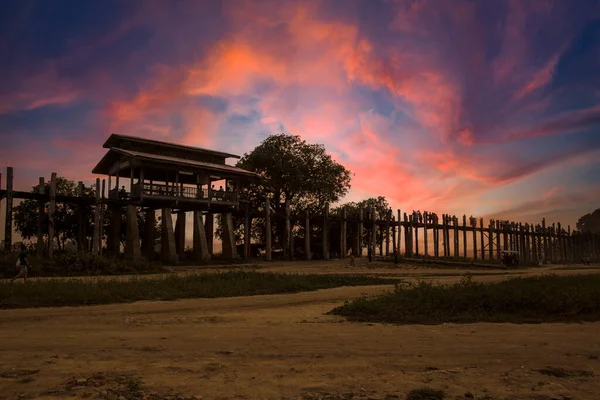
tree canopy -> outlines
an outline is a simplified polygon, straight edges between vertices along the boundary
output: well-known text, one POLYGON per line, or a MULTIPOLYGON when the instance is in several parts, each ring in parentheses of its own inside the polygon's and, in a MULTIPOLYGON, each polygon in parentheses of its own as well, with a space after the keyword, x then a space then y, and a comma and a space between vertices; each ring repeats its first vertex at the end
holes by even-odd
POLYGON ((578 231, 587 233, 591 233, 600 234, 600 209, 596 209, 596 210, 583 216, 578 219, 576 226, 578 231))
MULTIPOLYGON (((252 210, 264 211, 265 199, 270 199, 273 212, 280 215, 285 213, 285 202, 289 199, 291 212, 307 210, 312 213, 320 213, 326 203, 334 203, 347 194, 350 188, 351 172, 342 165, 333 160, 322 144, 310 144, 296 135, 277 134, 269 136, 251 152, 245 154, 238 162, 236 166, 257 173, 259 179, 247 188, 247 196, 252 210)), ((265 225, 264 219, 255 219, 251 231, 254 238, 261 241, 264 239, 265 225)), ((275 239, 281 241, 285 227, 284 222, 276 219, 275 239)), ((243 221, 237 217, 235 224, 239 229, 243 221)), ((218 236, 223 232, 219 221, 218 236)), ((237 235, 241 239, 241 233, 238 228, 237 235)))

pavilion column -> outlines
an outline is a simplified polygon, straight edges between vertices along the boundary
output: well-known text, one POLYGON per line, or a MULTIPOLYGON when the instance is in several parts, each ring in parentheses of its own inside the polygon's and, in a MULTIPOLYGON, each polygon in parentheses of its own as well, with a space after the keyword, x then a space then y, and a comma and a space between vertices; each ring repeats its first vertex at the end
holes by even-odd
POLYGON ((178 262, 175 244, 175 237, 173 229, 172 212, 172 208, 162 208, 161 235, 161 260, 166 263, 170 263, 173 264, 178 262))
POLYGON ((204 223, 205 233, 209 255, 213 255, 214 230, 214 216, 210 211, 206 214, 205 225, 204 223))
POLYGON ((194 211, 193 216, 193 253, 194 261, 205 261, 210 260, 211 256, 208 250, 208 244, 206 234, 205 225, 204 227, 202 212, 200 211, 194 211))
POLYGON ((175 227, 175 241, 176 251, 179 257, 179 261, 183 259, 185 254, 185 238, 186 220, 186 216, 185 212, 177 212, 177 217, 175 227))
POLYGON ((156 215, 155 210, 149 209, 145 211, 145 221, 143 247, 142 251, 144 256, 149 260, 153 260, 155 256, 154 251, 154 239, 155 233, 156 215))
POLYGON ((126 232, 125 255, 126 260, 137 260, 141 259, 142 253, 141 255, 140 238, 138 224, 137 206, 130 204, 127 207, 127 219, 126 232))
POLYGON ((233 259, 238 258, 234 229, 233 222, 232 213, 223 213, 222 216, 223 232, 222 249, 222 253, 225 258, 233 259))
POLYGON ((107 244, 107 252, 110 257, 118 258, 120 252, 120 247, 121 243, 120 240, 122 221, 122 208, 118 206, 112 205, 109 207, 110 219, 110 228, 108 233, 107 244))

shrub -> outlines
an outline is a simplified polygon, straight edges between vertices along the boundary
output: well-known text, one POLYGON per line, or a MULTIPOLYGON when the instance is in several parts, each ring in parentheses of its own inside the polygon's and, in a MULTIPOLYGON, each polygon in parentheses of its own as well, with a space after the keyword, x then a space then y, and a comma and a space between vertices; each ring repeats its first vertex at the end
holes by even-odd
POLYGON ((510 279, 499 283, 487 284, 473 282, 470 276, 465 276, 460 283, 449 285, 436 285, 427 282, 411 283, 402 286, 397 285, 394 292, 371 298, 362 297, 334 309, 330 313, 342 315, 354 320, 402 323, 430 323, 486 321, 491 322, 541 322, 595 320, 600 319, 600 274, 593 275, 563 276, 548 276, 510 279))

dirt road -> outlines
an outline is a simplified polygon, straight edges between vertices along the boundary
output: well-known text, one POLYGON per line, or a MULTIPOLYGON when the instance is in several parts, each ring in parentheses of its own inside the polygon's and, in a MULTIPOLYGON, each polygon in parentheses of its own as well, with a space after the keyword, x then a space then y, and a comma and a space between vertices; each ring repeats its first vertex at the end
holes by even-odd
MULTIPOLYGON (((334 307, 363 293, 374 294, 392 287, 341 288, 306 293, 235 298, 185 300, 173 302, 141 302, 132 304, 69 308, 14 310, 0 311, 0 399, 33 398, 53 399, 74 398, 120 398, 110 390, 118 385, 163 395, 176 394, 206 399, 253 399, 344 398, 367 399, 403 398, 409 390, 425 386, 444 390, 452 398, 464 399, 467 391, 476 398, 501 399, 599 399, 600 382, 588 373, 600 374, 600 323, 523 325, 501 324, 481 324, 424 326, 420 325, 404 326, 349 323, 338 317, 323 315, 334 307), (584 371, 580 376, 560 378, 545 375, 536 371, 549 366, 584 371)), ((460 278, 451 270, 445 269, 430 278, 452 281, 460 278)), ((476 279, 503 279, 492 271, 476 279)), ((278 270, 300 268, 288 265, 278 270)))

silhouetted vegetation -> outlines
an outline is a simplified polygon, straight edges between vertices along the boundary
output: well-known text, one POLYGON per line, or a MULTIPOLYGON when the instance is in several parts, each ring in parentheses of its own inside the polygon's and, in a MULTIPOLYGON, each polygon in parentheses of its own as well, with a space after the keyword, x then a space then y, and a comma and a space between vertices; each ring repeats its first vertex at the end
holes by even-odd
POLYGON ((450 322, 515 322, 520 323, 570 321, 595 321, 600 319, 600 274, 593 275, 563 276, 548 276, 511 279, 503 282, 488 284, 474 282, 470 276, 465 276, 460 283, 439 285, 428 282, 410 283, 396 286, 393 292, 374 297, 362 297, 334 309, 331 313, 341 315, 357 321, 386 322, 408 324, 415 323, 434 324, 450 322))
POLYGON ((189 298, 209 298, 290 293, 309 291, 345 286, 352 286, 390 284, 393 280, 365 276, 283 274, 236 271, 219 273, 203 273, 184 276, 176 275, 148 278, 136 277, 124 280, 110 279, 50 279, 30 281, 26 284, 12 284, 5 281, 0 283, 0 308, 40 307, 45 306, 69 306, 131 302, 143 300, 173 300, 189 298))

